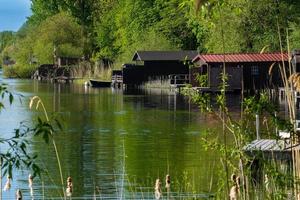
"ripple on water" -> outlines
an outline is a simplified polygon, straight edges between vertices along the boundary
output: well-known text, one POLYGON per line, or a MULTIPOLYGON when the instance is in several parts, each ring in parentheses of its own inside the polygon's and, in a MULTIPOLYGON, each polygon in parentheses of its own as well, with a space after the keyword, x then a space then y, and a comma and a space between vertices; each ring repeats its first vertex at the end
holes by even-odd
POLYGON ((115 115, 124 115, 128 112, 124 111, 117 111, 119 112, 114 112, 115 115))
MULTIPOLYGON (((74 84, 62 85, 59 91, 55 89, 53 84, 18 80, 9 80, 10 85, 14 92, 30 96, 37 95, 42 98, 48 111, 57 110, 65 119, 66 127, 65 134, 58 134, 57 144, 60 151, 65 175, 71 175, 74 181, 74 199, 92 199, 95 186, 99 186, 101 191, 101 199, 119 199, 121 192, 124 199, 149 199, 153 199, 153 185, 157 176, 163 178, 169 164, 171 176, 178 175, 178 182, 182 181, 181 174, 186 172, 195 179, 197 193, 208 190, 207 182, 212 179, 206 174, 211 174, 210 168, 214 163, 214 155, 210 153, 204 153, 196 138, 200 135, 199 129, 207 126, 203 122, 204 118, 197 114, 191 114, 185 110, 174 109, 168 100, 168 95, 130 95, 116 95, 107 90, 96 89, 89 93, 74 84), (127 176, 134 181, 134 177, 141 177, 128 185, 127 176), (195 175, 191 173, 195 170, 195 175)), ((52 146, 47 147, 38 140, 31 145, 29 149, 42 155, 41 160, 51 177, 46 177, 44 182, 46 198, 58 199, 59 183, 60 182, 52 146)), ((26 119, 30 121, 36 118, 39 112, 30 112, 21 105, 15 103, 13 108, 3 111, 0 116, 1 132, 12 130, 18 121, 26 119)), ((19 179, 14 179, 12 191, 4 194, 3 199, 14 199, 16 187, 22 189, 25 199, 30 199, 29 195, 27 179, 29 171, 24 175, 15 174, 19 179)), ((42 190, 40 181, 36 179, 35 199, 41 199, 42 190)), ((180 194, 171 194, 178 197, 189 196, 184 191, 180 194)), ((24 103, 28 103, 27 99, 24 103)))
POLYGON ((93 133, 91 134, 96 133, 99 134, 97 133, 103 134, 112 132, 111 131, 111 129, 105 128, 90 128, 86 130, 85 129, 85 133, 89 134, 93 133))
POLYGON ((202 133, 199 131, 186 131, 185 134, 188 135, 196 135, 194 136, 199 135, 202 133))

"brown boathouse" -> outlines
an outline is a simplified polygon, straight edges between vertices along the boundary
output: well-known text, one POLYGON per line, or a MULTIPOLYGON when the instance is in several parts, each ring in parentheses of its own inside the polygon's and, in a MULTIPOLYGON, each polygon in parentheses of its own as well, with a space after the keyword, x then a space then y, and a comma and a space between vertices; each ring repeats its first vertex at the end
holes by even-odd
POLYGON ((136 63, 134 64, 123 64, 123 78, 124 84, 130 85, 139 85, 149 83, 154 83, 161 86, 170 81, 170 78, 176 79, 177 77, 178 84, 184 84, 190 82, 188 77, 189 73, 189 67, 188 62, 191 62, 193 58, 198 55, 197 51, 137 51, 134 55, 132 60, 136 63))
POLYGON ((288 67, 289 55, 286 53, 237 53, 235 54, 200 54, 195 57, 193 61, 198 69, 197 71, 202 74, 208 76, 208 89, 212 91, 217 91, 219 86, 221 82, 221 75, 223 68, 223 63, 225 63, 226 74, 228 75, 228 91, 241 90, 243 84, 245 90, 258 90, 268 88, 280 87, 282 83, 279 69, 279 65, 283 65, 284 62, 286 67, 288 67))
POLYGON ((240 53, 218 54, 198 54, 197 51, 137 51, 133 57, 134 64, 124 64, 122 69, 123 81, 124 85, 134 85, 134 86, 151 84, 149 86, 161 87, 166 87, 174 86, 179 87, 188 83, 195 87, 200 87, 196 80, 197 74, 206 75, 208 80, 203 90, 208 91, 218 91, 221 83, 221 75, 223 68, 225 62, 226 73, 228 77, 227 84, 228 84, 227 91, 238 91, 243 88, 247 91, 252 91, 264 89, 272 89, 282 87, 281 75, 279 66, 285 65, 286 69, 290 66, 294 67, 297 71, 300 71, 300 51, 293 51, 290 55, 287 53, 240 53), (191 63, 195 66, 191 69, 191 63))

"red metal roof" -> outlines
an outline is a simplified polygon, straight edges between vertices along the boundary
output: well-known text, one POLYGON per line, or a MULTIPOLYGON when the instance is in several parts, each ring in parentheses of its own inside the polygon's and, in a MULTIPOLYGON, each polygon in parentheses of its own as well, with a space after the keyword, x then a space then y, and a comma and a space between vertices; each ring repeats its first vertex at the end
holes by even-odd
POLYGON ((282 61, 282 57, 284 61, 288 61, 289 58, 288 53, 282 53, 284 54, 278 53, 238 53, 236 54, 200 54, 193 59, 193 62, 196 62, 200 60, 203 62, 208 63, 222 63, 225 57, 225 62, 229 63, 246 62, 278 62, 282 61))

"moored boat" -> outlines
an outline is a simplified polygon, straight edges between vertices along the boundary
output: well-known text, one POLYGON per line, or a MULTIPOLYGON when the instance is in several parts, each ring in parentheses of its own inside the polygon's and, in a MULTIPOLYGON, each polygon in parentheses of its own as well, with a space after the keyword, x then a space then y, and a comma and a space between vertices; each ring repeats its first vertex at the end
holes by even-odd
POLYGON ((94 80, 90 80, 90 83, 92 87, 111 87, 111 82, 109 81, 104 81, 94 80))

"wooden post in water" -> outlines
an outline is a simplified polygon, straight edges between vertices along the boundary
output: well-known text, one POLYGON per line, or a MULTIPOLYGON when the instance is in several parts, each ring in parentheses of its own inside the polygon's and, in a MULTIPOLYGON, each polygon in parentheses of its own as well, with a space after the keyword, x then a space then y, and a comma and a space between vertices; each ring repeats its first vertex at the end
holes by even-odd
POLYGON ((255 139, 259 140, 260 139, 260 135, 259 130, 260 126, 259 128, 260 125, 259 122, 260 124, 259 120, 259 116, 260 115, 256 114, 256 134, 257 138, 255 139))

